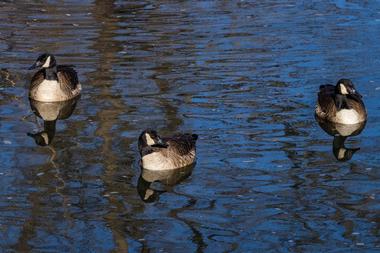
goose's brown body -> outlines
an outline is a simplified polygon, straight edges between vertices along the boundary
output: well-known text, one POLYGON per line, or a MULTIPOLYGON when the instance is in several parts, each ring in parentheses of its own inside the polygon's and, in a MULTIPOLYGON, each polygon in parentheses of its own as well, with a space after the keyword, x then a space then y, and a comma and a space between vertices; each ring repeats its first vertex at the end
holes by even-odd
POLYGON ((366 121, 367 117, 366 110, 364 104, 361 99, 361 97, 358 93, 352 94, 344 94, 344 100, 346 108, 338 108, 336 98, 337 95, 336 90, 336 86, 330 85, 322 85, 318 94, 318 99, 317 106, 315 112, 317 117, 321 119, 326 120, 337 123, 344 124, 355 124, 366 121))
POLYGON ((141 157, 141 165, 144 169, 153 170, 167 170, 179 168, 191 165, 195 162, 196 154, 196 145, 197 135, 193 134, 177 134, 170 137, 160 138, 163 144, 159 145, 154 144, 148 145, 140 135, 139 142, 139 149, 141 157))
POLYGON ((65 101, 73 98, 79 95, 81 90, 81 86, 78 80, 76 71, 70 66, 64 65, 57 65, 57 80, 45 80, 44 68, 40 70, 33 76, 30 87, 29 96, 31 99, 43 102, 54 102, 65 101))

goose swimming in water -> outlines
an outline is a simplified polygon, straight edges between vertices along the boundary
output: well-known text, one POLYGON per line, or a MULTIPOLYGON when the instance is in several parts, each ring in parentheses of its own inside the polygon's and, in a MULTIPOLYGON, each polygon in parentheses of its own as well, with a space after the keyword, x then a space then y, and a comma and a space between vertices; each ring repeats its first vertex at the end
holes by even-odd
POLYGON ((138 142, 139 151, 141 156, 141 165, 144 169, 153 170, 169 170, 188 166, 194 163, 196 158, 196 141, 198 137, 196 134, 178 134, 168 137, 161 138, 155 130, 147 129, 141 133, 138 142))
POLYGON ((315 112, 317 117, 323 120, 327 120, 335 123, 346 124, 355 124, 366 121, 367 117, 367 113, 363 102, 362 97, 356 90, 353 83, 348 79, 340 79, 335 86, 331 85, 321 85, 318 95, 318 100, 315 112))
POLYGON ((36 72, 32 78, 29 91, 29 96, 31 99, 43 102, 52 102, 65 101, 73 98, 79 95, 81 91, 81 85, 78 80, 77 74, 72 65, 57 65, 55 58, 52 54, 45 53, 39 56, 35 62, 29 69, 39 68, 40 70, 36 72))

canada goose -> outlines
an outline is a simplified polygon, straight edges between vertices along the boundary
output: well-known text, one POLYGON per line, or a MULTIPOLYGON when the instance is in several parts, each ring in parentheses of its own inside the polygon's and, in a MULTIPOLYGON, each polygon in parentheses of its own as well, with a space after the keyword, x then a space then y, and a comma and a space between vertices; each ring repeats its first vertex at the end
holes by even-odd
POLYGON ((349 148, 345 146, 345 142, 348 137, 353 136, 359 135, 365 127, 366 123, 365 121, 357 124, 342 124, 338 123, 330 122, 326 120, 322 120, 317 117, 316 118, 320 126, 325 132, 334 137, 332 145, 332 150, 335 157, 338 161, 346 161, 350 160, 356 151, 360 150, 360 148, 349 148))
POLYGON ((45 53, 39 56, 36 61, 29 69, 41 68, 36 72, 32 78, 29 91, 29 97, 34 100, 45 102, 52 102, 63 101, 68 100, 79 95, 81 90, 81 86, 78 80, 77 74, 72 65, 56 65, 56 61, 54 55, 45 53))
POLYGON ((318 101, 317 106, 315 112, 318 117, 333 122, 343 124, 356 124, 361 122, 366 121, 367 117, 366 109, 362 100, 362 96, 356 91, 352 82, 348 79, 340 79, 335 86, 331 85, 321 85, 320 90, 318 94, 318 101))
POLYGON ((70 100, 58 102, 42 102, 30 99, 30 104, 31 108, 35 115, 43 119, 44 123, 44 130, 36 133, 27 133, 28 136, 32 137, 35 141, 37 145, 43 146, 50 145, 55 135, 56 127, 56 121, 69 118, 74 110, 76 106, 77 101, 79 100, 80 96, 78 96, 70 100))
POLYGON ((144 202, 153 202, 159 199, 159 195, 171 189, 171 187, 178 184, 190 176, 195 165, 194 163, 188 166, 176 169, 164 170, 148 170, 143 168, 140 175, 137 186, 137 190, 140 197, 144 202), (155 182, 159 182, 160 185, 156 185, 155 182))
POLYGON ((171 137, 161 138, 155 130, 147 129, 141 133, 138 142, 139 151, 141 156, 141 166, 146 169, 151 170, 169 170, 187 166, 195 162, 196 150, 195 144, 198 137, 196 134, 177 134, 171 137))

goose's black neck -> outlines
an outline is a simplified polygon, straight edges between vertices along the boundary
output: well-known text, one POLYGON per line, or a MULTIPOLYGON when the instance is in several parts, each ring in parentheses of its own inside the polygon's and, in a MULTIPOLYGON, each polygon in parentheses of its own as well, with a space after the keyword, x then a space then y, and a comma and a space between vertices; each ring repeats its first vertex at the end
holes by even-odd
POLYGON ((46 80, 58 80, 57 73, 57 68, 56 66, 52 66, 54 67, 46 68, 44 69, 45 77, 46 80))
POLYGON ((147 146, 144 147, 140 149, 140 153, 141 157, 146 156, 144 155, 148 155, 152 153, 158 151, 152 148, 152 147, 147 145, 147 146))
POLYGON ((336 94, 335 97, 335 103, 338 110, 345 109, 351 109, 351 107, 348 102, 347 100, 347 96, 345 95, 340 94, 336 94))

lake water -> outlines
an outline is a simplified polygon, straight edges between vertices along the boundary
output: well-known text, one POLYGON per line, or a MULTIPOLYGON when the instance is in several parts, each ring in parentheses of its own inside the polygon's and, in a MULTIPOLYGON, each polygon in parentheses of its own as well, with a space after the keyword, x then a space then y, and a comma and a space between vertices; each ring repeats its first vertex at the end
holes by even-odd
POLYGON ((374 252, 380 252, 380 134, 379 127, 380 71, 380 3, 336 0, 322 3, 309 1, 143 1, 104 1, 0 1, 0 150, 0 248, 5 252, 374 252), (75 64, 83 88, 82 97, 75 103, 58 107, 66 112, 55 122, 45 122, 34 114, 28 99, 28 87, 33 71, 27 70, 41 52, 53 52, 59 64, 75 64), (337 82, 342 77, 351 79, 363 96, 370 117, 361 133, 339 142, 321 128, 314 118, 316 95, 320 84, 337 82), (151 174, 140 170, 137 137, 147 127, 155 128, 163 135, 179 132, 190 132, 198 134, 196 166, 173 173, 151 174), (351 154, 338 161, 340 147, 350 150, 351 154), (43 142, 47 136, 51 145, 40 146, 43 142), (45 128, 45 137, 37 137, 45 128))

